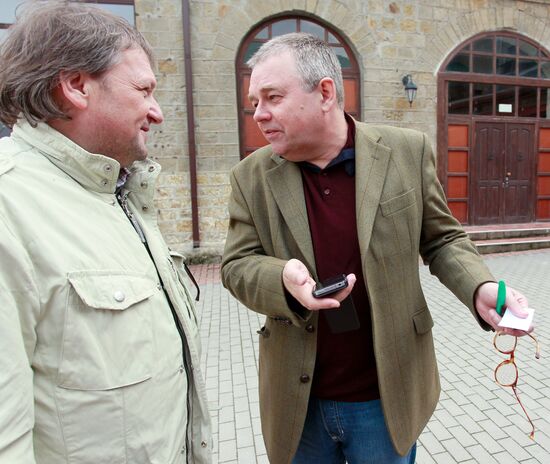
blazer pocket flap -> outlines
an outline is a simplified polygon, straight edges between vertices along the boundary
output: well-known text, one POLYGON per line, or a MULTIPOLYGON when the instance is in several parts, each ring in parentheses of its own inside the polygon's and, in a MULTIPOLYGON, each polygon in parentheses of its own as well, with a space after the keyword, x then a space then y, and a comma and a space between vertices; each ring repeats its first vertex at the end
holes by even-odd
POLYGON ((384 216, 389 216, 415 204, 416 203, 415 194, 415 190, 414 188, 396 197, 384 201, 380 203, 380 207, 381 211, 384 216))
POLYGON ((133 305, 150 297, 158 290, 155 282, 148 278, 142 275, 122 274, 121 275, 119 270, 113 272, 105 271, 81 271, 68 274, 68 280, 78 295, 87 306, 96 309, 125 310, 133 305))
POLYGON ((431 330, 434 324, 431 314, 427 307, 413 315, 413 320, 416 332, 419 334, 424 334, 431 330))

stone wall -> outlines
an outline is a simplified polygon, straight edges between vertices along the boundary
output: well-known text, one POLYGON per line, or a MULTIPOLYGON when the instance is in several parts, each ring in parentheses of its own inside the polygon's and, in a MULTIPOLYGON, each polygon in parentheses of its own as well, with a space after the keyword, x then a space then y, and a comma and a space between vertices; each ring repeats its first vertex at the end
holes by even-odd
POLYGON ((362 121, 411 127, 426 132, 435 146, 437 130, 437 72, 442 62, 459 44, 477 33, 504 29, 520 32, 550 49, 550 0, 515 1, 511 0, 339 0, 277 0, 262 2, 254 0, 190 1, 195 121, 197 158, 200 248, 193 250, 185 88, 182 13, 181 0, 135 0, 138 27, 153 45, 158 61, 157 74, 159 83, 157 96, 166 120, 150 137, 150 155, 162 164, 163 171, 156 197, 161 229, 170 245, 187 254, 218 254, 222 251, 227 225, 226 199, 229 193, 228 172, 239 160, 239 148, 235 60, 241 41, 252 28, 269 18, 282 13, 307 15, 327 22, 349 42, 360 64, 362 81, 362 121), (404 96, 402 76, 411 73, 418 88, 417 98, 411 109, 404 96))

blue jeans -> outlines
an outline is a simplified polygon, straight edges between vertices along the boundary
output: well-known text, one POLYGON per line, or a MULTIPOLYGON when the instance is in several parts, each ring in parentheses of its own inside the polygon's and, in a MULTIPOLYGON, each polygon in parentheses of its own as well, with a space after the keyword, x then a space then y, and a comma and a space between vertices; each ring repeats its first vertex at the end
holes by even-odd
POLYGON ((342 402, 310 398, 307 415, 300 443, 292 464, 342 464, 346 462, 350 464, 414 464, 416 453, 415 443, 407 455, 402 457, 397 454, 392 445, 385 423, 379 399, 366 402, 342 402))

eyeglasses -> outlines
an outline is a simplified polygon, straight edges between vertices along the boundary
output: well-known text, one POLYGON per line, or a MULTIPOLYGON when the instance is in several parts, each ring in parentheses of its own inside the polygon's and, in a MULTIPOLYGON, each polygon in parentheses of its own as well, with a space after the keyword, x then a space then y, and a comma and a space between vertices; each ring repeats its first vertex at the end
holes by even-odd
MULTIPOLYGON (((517 344, 517 337, 498 331, 494 337, 493 344, 496 350, 505 355, 509 355, 509 359, 507 359, 498 364, 494 371, 495 382, 504 387, 511 387, 517 400, 524 412, 532 428, 532 430, 529 436, 533 441, 535 429, 534 425, 530 418, 517 393, 518 369, 516 364, 514 355, 517 344)), ((540 347, 538 341, 533 335, 526 333, 535 343, 536 347, 535 356, 536 360, 540 358, 540 347)))

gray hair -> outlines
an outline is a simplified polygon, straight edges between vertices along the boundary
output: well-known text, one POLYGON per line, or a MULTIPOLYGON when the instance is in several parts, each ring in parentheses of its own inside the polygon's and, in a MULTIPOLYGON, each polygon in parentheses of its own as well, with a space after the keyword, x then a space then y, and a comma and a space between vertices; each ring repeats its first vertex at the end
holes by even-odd
POLYGON ((122 51, 134 48, 141 48, 147 55, 152 66, 153 60, 152 49, 143 36, 125 20, 100 8, 64 0, 34 1, 25 3, 18 13, 16 22, 10 28, 7 36, 0 45, 0 121, 11 128, 21 116, 32 124, 57 118, 69 119, 68 117, 55 101, 52 91, 59 85, 60 71, 71 72, 82 71, 98 78, 120 61, 122 51))
POLYGON ((340 108, 344 109, 344 90, 341 66, 337 57, 332 48, 324 41, 310 34, 302 33, 291 33, 278 36, 263 44, 255 54, 248 60, 247 65, 252 69, 258 64, 269 58, 285 52, 290 52, 295 60, 297 71, 302 80, 304 90, 312 91, 324 77, 331 78, 335 84, 337 101, 340 108))

